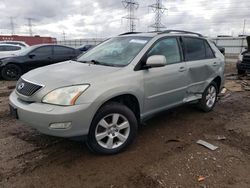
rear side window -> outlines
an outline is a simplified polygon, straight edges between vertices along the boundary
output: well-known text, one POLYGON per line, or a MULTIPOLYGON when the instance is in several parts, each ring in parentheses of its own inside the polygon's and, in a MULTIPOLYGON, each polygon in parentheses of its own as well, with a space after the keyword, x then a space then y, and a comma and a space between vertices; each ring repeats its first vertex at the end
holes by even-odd
POLYGON ((183 38, 183 39, 185 50, 185 59, 188 61, 193 61, 197 60, 206 59, 206 51, 204 43, 204 40, 196 38, 187 37, 183 38))
POLYGON ((64 55, 62 56, 73 54, 75 53, 73 49, 65 47, 58 46, 54 46, 54 54, 57 55, 64 55))
POLYGON ((147 55, 147 57, 149 57, 155 55, 163 55, 166 57, 167 63, 168 64, 172 64, 181 62, 181 58, 178 41, 177 40, 176 38, 165 38, 156 43, 153 47, 149 52, 147 55))
POLYGON ((209 42, 203 42, 205 43, 206 53, 206 58, 209 59, 215 58, 214 52, 212 50, 209 44, 207 43, 209 42))
POLYGON ((5 45, 7 46, 0 46, 0 51, 16 51, 21 49, 21 47, 15 46, 9 46, 5 45))
POLYGON ((21 47, 15 46, 6 46, 6 51, 16 51, 21 49, 21 47))

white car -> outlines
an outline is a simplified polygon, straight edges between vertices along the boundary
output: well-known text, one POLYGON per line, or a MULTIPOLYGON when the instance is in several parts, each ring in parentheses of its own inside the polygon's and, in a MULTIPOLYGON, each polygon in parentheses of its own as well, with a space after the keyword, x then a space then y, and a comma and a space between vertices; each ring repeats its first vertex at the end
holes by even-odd
POLYGON ((4 44, 0 44, 0 59, 13 56, 18 54, 19 52, 25 48, 27 47, 18 46, 20 45, 4 44))
POLYGON ((0 41, 0 44, 6 44, 15 45, 23 47, 28 47, 30 46, 26 43, 22 41, 0 41))

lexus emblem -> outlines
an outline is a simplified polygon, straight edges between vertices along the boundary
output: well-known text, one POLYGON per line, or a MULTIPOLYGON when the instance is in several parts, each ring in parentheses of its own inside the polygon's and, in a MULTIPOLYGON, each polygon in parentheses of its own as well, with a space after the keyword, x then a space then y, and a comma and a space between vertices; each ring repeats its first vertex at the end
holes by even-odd
POLYGON ((22 83, 18 85, 18 90, 22 90, 24 88, 25 84, 23 83, 22 83))

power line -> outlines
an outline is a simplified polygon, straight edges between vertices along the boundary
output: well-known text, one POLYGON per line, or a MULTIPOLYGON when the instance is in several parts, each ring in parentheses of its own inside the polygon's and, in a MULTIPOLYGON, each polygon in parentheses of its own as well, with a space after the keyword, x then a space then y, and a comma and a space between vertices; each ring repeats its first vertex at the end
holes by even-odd
POLYGON ((154 24, 149 27, 151 27, 155 29, 155 31, 160 31, 161 28, 166 28, 161 22, 161 18, 163 13, 168 9, 164 7, 163 8, 162 1, 160 0, 156 0, 156 3, 149 6, 151 8, 152 8, 155 13, 155 22, 154 24))
POLYGON ((128 15, 122 18, 128 20, 129 22, 129 28, 130 32, 134 32, 136 30, 136 26, 135 21, 139 19, 136 17, 135 16, 135 9, 136 11, 139 7, 139 3, 134 0, 123 0, 122 3, 124 7, 124 8, 128 10, 128 15))

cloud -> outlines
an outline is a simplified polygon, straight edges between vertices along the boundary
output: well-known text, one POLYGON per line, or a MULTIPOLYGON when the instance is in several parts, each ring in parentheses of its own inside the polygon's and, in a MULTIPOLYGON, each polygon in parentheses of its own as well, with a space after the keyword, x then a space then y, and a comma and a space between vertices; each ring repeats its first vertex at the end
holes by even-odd
MULTIPOLYGON (((113 36, 128 30, 128 24, 127 20, 123 19, 127 14, 120 0, 110 0, 106 1, 102 0, 43 0, 0 0, 0 33, 10 33, 10 17, 13 17, 15 25, 15 32, 18 34, 28 34, 27 18, 32 18, 33 30, 35 34, 57 37, 60 41, 62 37, 63 30, 66 34, 66 38, 103 37, 108 37, 113 36)), ((242 33, 243 21, 245 19, 250 18, 250 12, 249 13, 250 3, 246 0, 242 0, 242 2, 235 0, 226 0, 222 1, 212 0, 199 0, 195 1, 191 0, 172 0, 164 1, 164 6, 169 9, 162 16, 162 22, 167 28, 174 29, 179 29, 190 30, 202 33, 206 35, 215 36, 219 34, 230 34, 234 33, 236 35, 242 33)), ((146 31, 153 29, 148 27, 154 23, 154 12, 147 6, 154 3, 154 0, 145 1, 139 0, 140 6, 135 15, 140 19, 136 23, 136 29, 139 31, 146 31)), ((250 35, 250 31, 247 26, 246 30, 250 35)), ((246 22, 250 25, 250 19, 246 22)))

